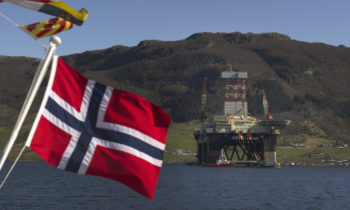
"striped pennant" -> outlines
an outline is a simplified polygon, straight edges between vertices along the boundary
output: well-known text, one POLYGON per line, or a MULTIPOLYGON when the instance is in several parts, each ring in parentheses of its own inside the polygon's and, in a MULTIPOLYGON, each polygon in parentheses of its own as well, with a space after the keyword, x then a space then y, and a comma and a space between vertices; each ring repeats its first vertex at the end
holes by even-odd
POLYGON ((43 38, 44 37, 48 37, 61 32, 64 31, 68 30, 72 28, 74 24, 62 18, 58 17, 54 18, 35 23, 33 24, 20 26, 21 29, 32 36, 35 39, 43 38))

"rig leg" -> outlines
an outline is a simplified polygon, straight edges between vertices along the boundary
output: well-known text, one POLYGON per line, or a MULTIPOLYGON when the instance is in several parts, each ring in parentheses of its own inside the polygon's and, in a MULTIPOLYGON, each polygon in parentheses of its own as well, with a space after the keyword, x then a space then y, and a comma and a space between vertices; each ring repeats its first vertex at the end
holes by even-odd
POLYGON ((267 136, 264 139, 264 166, 267 167, 275 167, 277 166, 276 153, 276 145, 277 135, 273 134, 271 134, 267 136))

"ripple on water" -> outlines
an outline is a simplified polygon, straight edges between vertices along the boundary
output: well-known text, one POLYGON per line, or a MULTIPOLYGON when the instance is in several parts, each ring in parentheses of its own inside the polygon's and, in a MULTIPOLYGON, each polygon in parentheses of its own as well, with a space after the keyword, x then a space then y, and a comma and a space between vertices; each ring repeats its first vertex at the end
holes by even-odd
POLYGON ((161 171, 153 202, 131 190, 122 184, 111 180, 89 176, 81 176, 56 169, 41 162, 20 162, 15 169, 0 193, 0 209, 136 209, 244 209, 349 209, 350 191, 350 168, 304 167, 288 167, 280 169, 232 168, 228 169, 179 165, 165 165, 161 171))

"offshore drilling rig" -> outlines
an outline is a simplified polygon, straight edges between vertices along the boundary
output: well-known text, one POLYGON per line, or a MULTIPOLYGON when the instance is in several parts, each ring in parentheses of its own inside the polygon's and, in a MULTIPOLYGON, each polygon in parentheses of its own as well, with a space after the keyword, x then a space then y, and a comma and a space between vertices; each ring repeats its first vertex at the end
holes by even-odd
POLYGON ((207 78, 204 79, 203 91, 201 99, 200 128, 194 135, 197 142, 197 160, 200 165, 211 165, 224 166, 238 164, 243 164, 268 167, 273 167, 277 166, 276 153, 276 147, 277 137, 280 133, 280 129, 288 125, 290 121, 273 120, 271 115, 269 109, 265 93, 262 91, 263 102, 265 118, 261 120, 254 117, 248 116, 248 107, 246 99, 246 81, 248 78, 248 72, 234 71, 230 65, 229 70, 221 72, 221 77, 225 82, 225 98, 223 111, 223 115, 216 115, 208 118, 206 114, 207 92, 206 90, 207 78))

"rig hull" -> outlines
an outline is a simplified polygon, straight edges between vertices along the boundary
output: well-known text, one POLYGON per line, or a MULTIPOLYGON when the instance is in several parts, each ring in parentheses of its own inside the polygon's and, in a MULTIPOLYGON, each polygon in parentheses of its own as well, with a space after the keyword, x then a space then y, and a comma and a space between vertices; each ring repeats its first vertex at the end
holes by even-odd
POLYGON ((236 119, 227 117, 225 122, 223 117, 220 121, 213 121, 205 126, 201 125, 205 130, 200 130, 195 133, 195 137, 197 141, 197 162, 203 165, 210 164, 215 164, 223 155, 233 164, 242 164, 269 167, 273 167, 277 166, 276 149, 277 137, 279 133, 279 129, 287 125, 287 121, 277 121, 273 120, 265 121, 260 121, 254 118, 246 119, 236 119))

